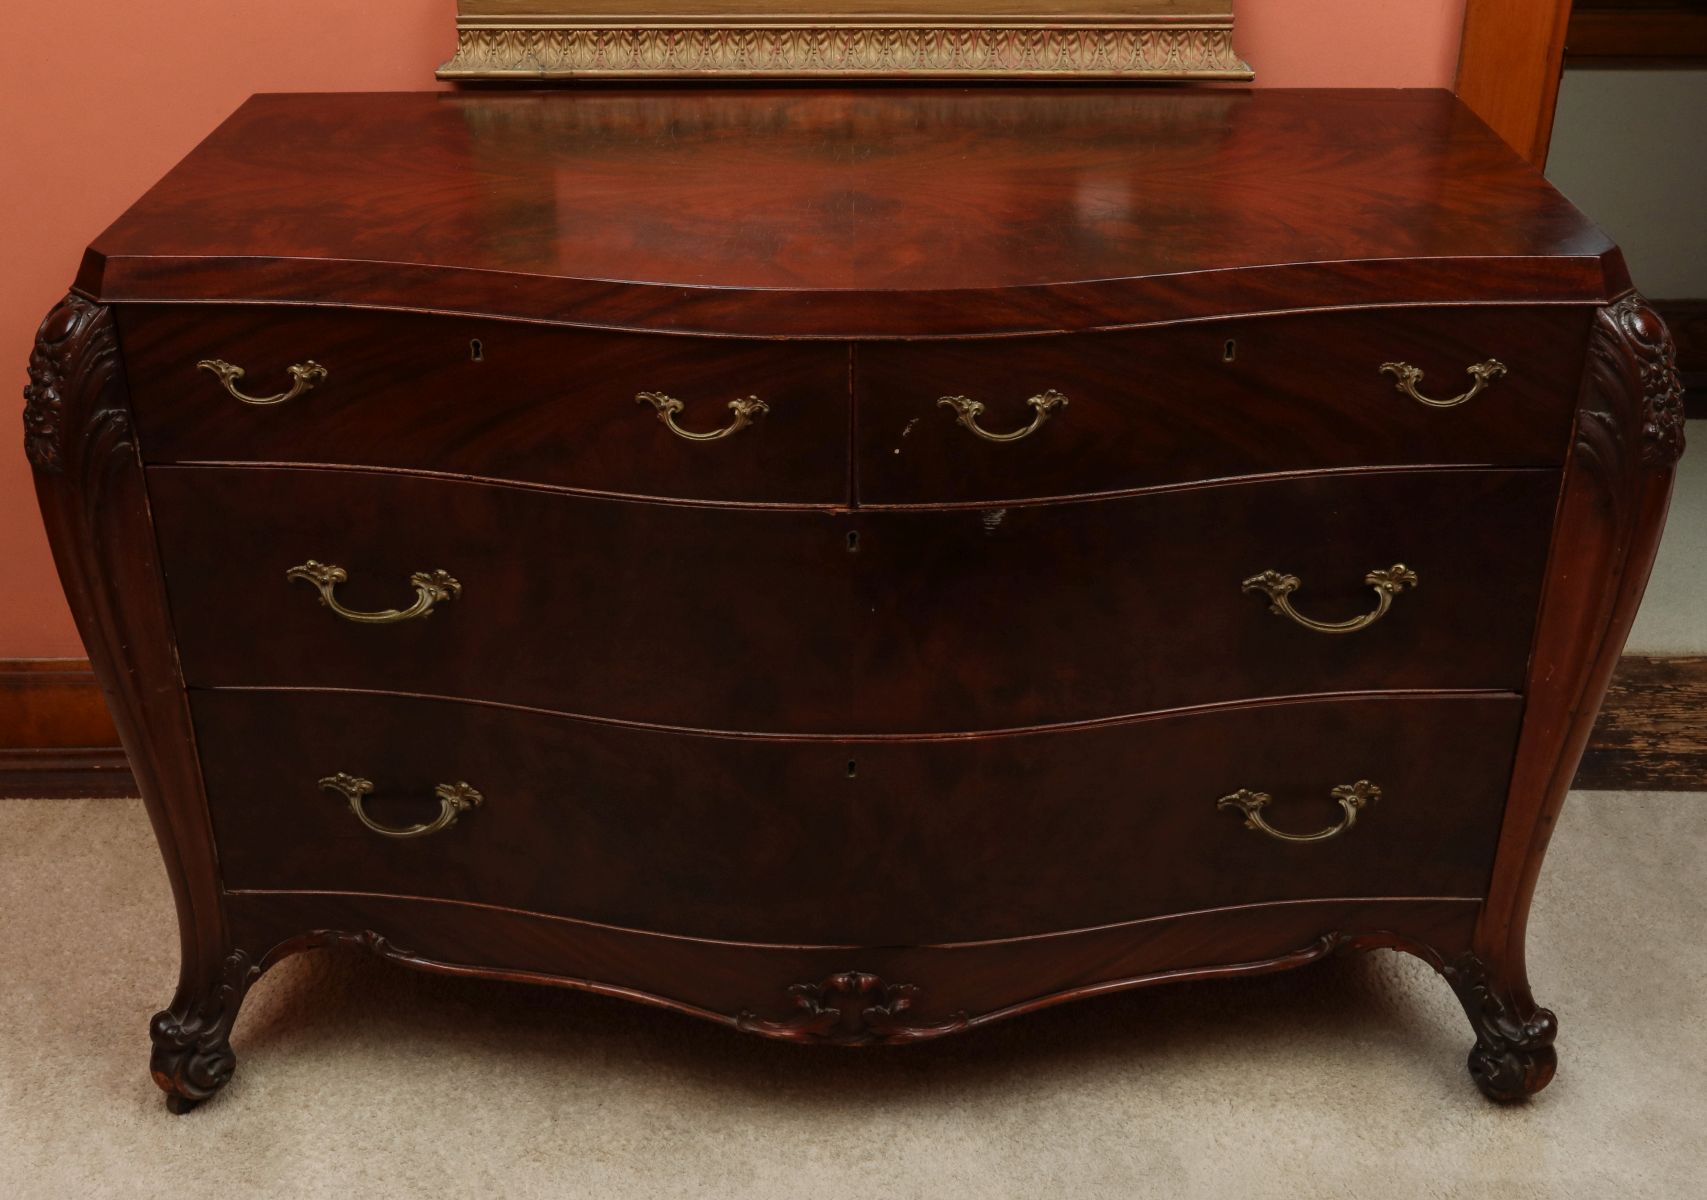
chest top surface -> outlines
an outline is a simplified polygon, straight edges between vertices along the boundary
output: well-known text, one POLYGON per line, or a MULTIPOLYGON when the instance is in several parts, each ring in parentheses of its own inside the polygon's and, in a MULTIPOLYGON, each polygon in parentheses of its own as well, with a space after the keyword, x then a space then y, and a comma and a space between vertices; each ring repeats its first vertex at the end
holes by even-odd
POLYGON ((889 336, 1045 332, 1286 309, 1396 303, 1599 302, 1625 287, 1622 263, 1607 237, 1446 92, 1073 88, 839 88, 724 90, 608 89, 550 92, 257 95, 253 97, 93 244, 78 283, 105 301, 244 300, 421 307, 609 327, 764 336, 889 336))

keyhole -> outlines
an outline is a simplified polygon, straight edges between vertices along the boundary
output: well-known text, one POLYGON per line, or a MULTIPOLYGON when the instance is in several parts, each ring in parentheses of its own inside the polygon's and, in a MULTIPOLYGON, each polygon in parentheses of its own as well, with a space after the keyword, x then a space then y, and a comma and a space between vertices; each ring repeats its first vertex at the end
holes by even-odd
POLYGON ((857 764, 855 760, 849 760, 847 764, 847 778, 852 779, 856 777, 857 771, 857 764))
POLYGON ((850 553, 857 553, 859 549, 859 533, 856 531, 849 531, 846 536, 847 551, 850 553))
POLYGON ((477 338, 471 340, 469 344, 471 361, 478 362, 483 361, 483 344, 481 340, 477 338))
POLYGON ((1234 361, 1236 356, 1236 341, 1233 339, 1229 339, 1224 343, 1223 354, 1223 362, 1230 363, 1234 361))

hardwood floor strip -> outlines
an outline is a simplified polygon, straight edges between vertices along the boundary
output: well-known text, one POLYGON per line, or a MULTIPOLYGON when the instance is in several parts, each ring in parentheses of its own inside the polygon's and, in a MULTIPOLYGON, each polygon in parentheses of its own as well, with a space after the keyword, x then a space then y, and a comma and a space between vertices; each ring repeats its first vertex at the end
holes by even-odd
POLYGON ((1620 664, 1574 784, 1575 788, 1601 790, 1707 790, 1707 656, 1673 657, 1626 656, 1620 664))

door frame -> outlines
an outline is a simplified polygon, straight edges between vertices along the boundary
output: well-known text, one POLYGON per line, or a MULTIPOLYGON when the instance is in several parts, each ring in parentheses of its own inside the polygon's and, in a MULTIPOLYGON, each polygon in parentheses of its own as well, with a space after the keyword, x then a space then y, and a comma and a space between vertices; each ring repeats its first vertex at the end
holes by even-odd
POLYGON ((1455 90, 1460 98, 1516 150, 1539 169, 1544 168, 1551 135, 1572 0, 1467 0, 1455 90))

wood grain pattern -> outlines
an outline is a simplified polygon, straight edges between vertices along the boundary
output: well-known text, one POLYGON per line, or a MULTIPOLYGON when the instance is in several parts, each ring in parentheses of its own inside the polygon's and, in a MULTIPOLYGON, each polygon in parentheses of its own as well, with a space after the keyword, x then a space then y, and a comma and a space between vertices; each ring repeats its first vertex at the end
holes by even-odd
POLYGON ((193 685, 352 688, 462 697, 682 728, 789 734, 942 733, 1016 728, 1267 696, 1380 689, 1516 689, 1522 681, 1558 476, 1547 470, 1352 473, 1160 492, 1123 499, 968 510, 835 513, 716 509, 639 504, 411 476, 316 470, 151 467, 149 478, 186 677, 193 685), (422 620, 375 628, 340 620, 284 571, 311 557, 349 570, 340 601, 361 610, 406 604, 411 573, 443 568, 463 583, 462 595, 422 620), (1375 607, 1367 571, 1408 563, 1422 581, 1366 632, 1333 638, 1292 625, 1240 584, 1266 568, 1293 573, 1305 581, 1295 603, 1319 619, 1345 619, 1375 607), (1212 540, 1180 538, 1190 529, 1217 531, 1212 540))
POLYGON ((1400 309, 1196 323, 1132 332, 1026 339, 860 345, 856 352, 855 389, 859 411, 858 492, 861 505, 1004 501, 1292 470, 1422 464, 1531 465, 1560 463, 1568 446, 1560 431, 1573 404, 1587 317, 1580 309, 1400 309), (1020 429, 1033 416, 1024 401, 1047 388, 1063 392, 1070 403, 1025 441, 998 445, 977 440, 937 398, 961 393, 987 405, 981 423, 996 430, 1020 429), (1440 400, 1464 393, 1470 384, 1465 368, 1492 357, 1510 369, 1486 393, 1455 409, 1433 409, 1402 396, 1379 366, 1398 359, 1424 369, 1423 393, 1440 400))
MULTIPOLYGON (((179 901, 183 986, 153 1027, 155 1077, 179 1111, 215 1093, 234 1068, 229 1036, 247 988, 284 952, 350 943, 429 969, 558 983, 646 1000, 775 1037, 835 1043, 914 1041, 1100 990, 1297 967, 1339 948, 1400 947, 1433 964, 1458 994, 1475 1037, 1470 1074, 1496 1100, 1526 1097, 1552 1078, 1558 1022, 1528 991, 1523 927, 1546 841, 1644 584, 1684 428, 1670 341, 1608 241, 1455 101, 1435 94, 836 89, 256 98, 97 242, 75 294, 44 323, 24 408, 25 443, 66 587, 137 770, 179 901), (1054 351, 999 358, 1014 336, 1140 329, 1193 345, 1192 321, 1343 320, 1345 333, 1269 349, 1268 412, 1241 393, 1254 432, 1308 415, 1294 441, 1248 439, 1234 413, 1185 418, 1163 447, 1195 471, 1280 470, 1279 475, 1062 498, 1069 470, 1015 480, 1019 504, 938 471, 924 507, 864 507, 845 469, 863 430, 842 374, 833 443, 772 467, 632 483, 639 442, 545 451, 556 427, 528 387, 566 327, 716 335, 729 345, 626 341, 596 371, 775 363, 788 387, 854 350, 1017 369, 1054 351), (530 369, 456 413, 454 371, 425 363, 418 410, 386 398, 336 424, 348 455, 276 424, 223 427, 177 407, 176 380, 140 380, 131 414, 110 301, 191 305, 135 324, 145 372, 189 349, 186 315, 228 329, 325 320, 388 331, 372 362, 397 364, 405 309, 530 350, 530 369), (1529 417, 1480 403, 1454 415, 1487 429, 1399 450, 1348 397, 1314 401, 1302 379, 1311 345, 1360 358, 1385 319, 1435 351, 1519 327, 1529 417), (499 785, 444 838, 408 844, 444 871, 349 840, 355 821, 329 793, 252 802, 332 749, 374 755, 382 802, 475 760, 499 785), (1294 830, 1348 755, 1433 786, 1425 823, 1401 778, 1341 841, 1272 846, 1199 797, 1254 785, 1278 796, 1271 817, 1294 830), (1420 577, 1372 627, 1333 639, 1284 621, 1238 584, 1265 567, 1301 576, 1297 605, 1316 619, 1348 619, 1374 603, 1363 574, 1402 560, 1420 577), (350 570, 339 597, 358 610, 407 604, 409 574, 442 567, 464 584, 427 619, 389 627, 345 623, 284 570, 313 556, 350 570), (565 880, 528 863, 542 841, 575 852, 616 850, 565 880), (677 937, 479 901, 496 890, 508 901, 721 936, 677 937), (162 451, 222 446, 230 465, 171 465, 145 436, 158 428, 162 451), (1574 429, 1564 395, 1593 312, 1574 429), (1333 461, 1362 441, 1370 461, 1288 473, 1287 463, 1333 461), (1234 895, 1269 902, 1129 919, 1234 895), (211 737, 199 757, 185 681, 211 737), (199 759, 219 791, 216 839, 199 759), (281 450, 336 461, 277 466, 281 450)), ((1108 462, 1150 462, 1125 433, 1108 462)))
POLYGON ((1641 657, 1625 656, 1618 666, 1572 787, 1582 789, 1707 791, 1707 657, 1641 657))
POLYGON ((1550 140, 1572 0, 1467 0, 1456 85, 1457 96, 1538 170, 1544 167, 1550 140))
POLYGON ((1061 931, 1216 905, 1353 896, 1478 896, 1484 888, 1521 707, 1514 696, 1358 698, 1188 713, 1117 725, 1002 737, 904 742, 878 738, 783 742, 638 730, 459 703, 352 694, 215 692, 193 696, 207 787, 228 888, 375 892, 489 903, 671 934, 723 939, 860 945, 979 940, 1061 931), (371 834, 317 779, 341 770, 376 782, 367 811, 391 826, 428 820, 435 784, 468 780, 486 801, 441 834, 395 842, 371 834), (1315 845, 1282 844, 1251 830, 1215 800, 1244 786, 1274 794, 1271 821, 1304 833, 1342 820, 1330 789, 1367 777, 1384 790, 1347 835, 1315 845))
POLYGON ((1015 89, 617 90, 541 93, 256 96, 95 242, 79 285, 104 300, 278 301, 421 307, 608 327, 798 337, 976 335, 1085 329, 1251 312, 1395 303, 1606 301, 1629 284, 1608 239, 1451 97, 1430 91, 1015 89))
POLYGON ((134 376, 140 436, 148 461, 296 461, 429 469, 611 492, 712 501, 835 505, 845 503, 848 487, 848 350, 835 344, 786 344, 611 334, 467 318, 266 306, 209 310, 184 306, 145 306, 121 312, 120 329, 134 376), (291 364, 311 359, 328 368, 327 381, 299 399, 268 409, 236 402, 196 363, 210 356, 246 365, 259 389, 291 364), (680 424, 699 433, 729 424, 731 400, 757 395, 770 409, 734 437, 700 444, 673 435, 636 394, 662 391, 684 402, 680 424))

